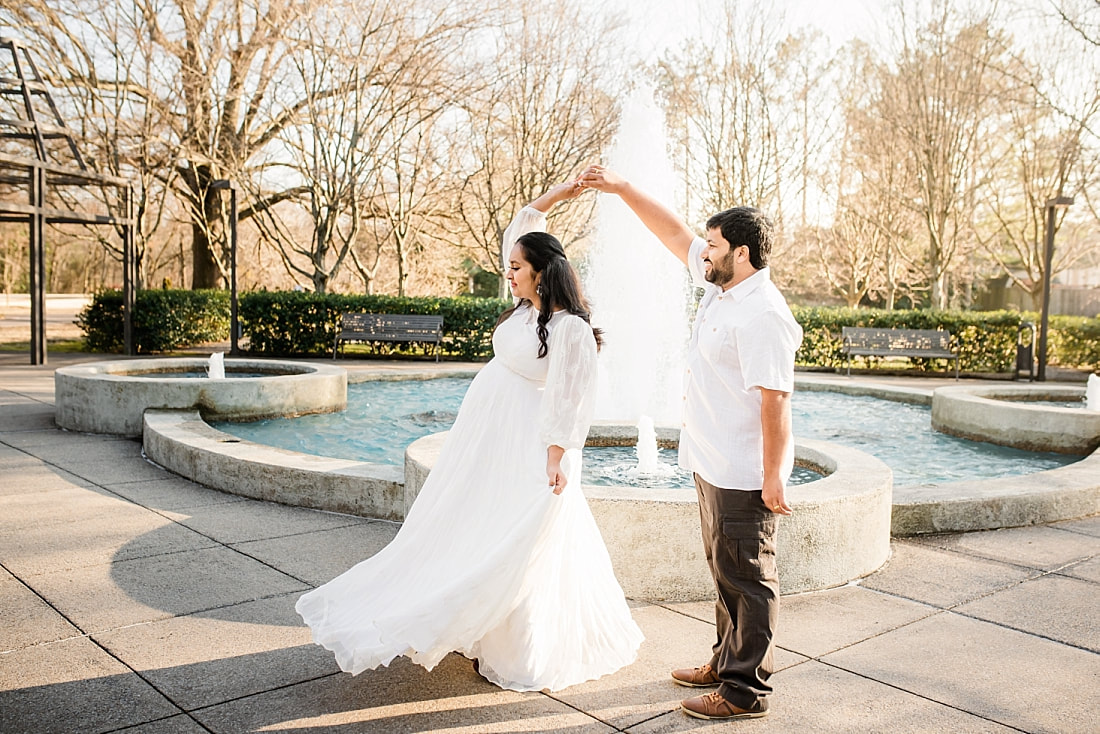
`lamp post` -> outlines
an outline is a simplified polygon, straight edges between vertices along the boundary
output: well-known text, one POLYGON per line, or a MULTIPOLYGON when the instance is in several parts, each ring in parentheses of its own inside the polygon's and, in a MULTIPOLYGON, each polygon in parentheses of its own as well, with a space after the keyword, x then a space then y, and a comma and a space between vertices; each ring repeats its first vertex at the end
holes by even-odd
POLYGON ((1044 258, 1043 287, 1043 295, 1038 346, 1038 363, 1036 380, 1045 382, 1046 376, 1048 333, 1048 328, 1054 242, 1055 214, 1057 208, 1071 206, 1074 202, 1074 198, 1065 196, 1059 196, 1047 201, 1045 206, 1046 214, 1046 236, 1044 258))
POLYGON ((211 182, 211 188, 218 189, 228 189, 230 193, 230 215, 229 219, 231 260, 230 267, 231 310, 231 337, 230 356, 239 356, 239 326, 237 280, 238 221, 237 185, 228 179, 219 179, 211 182))

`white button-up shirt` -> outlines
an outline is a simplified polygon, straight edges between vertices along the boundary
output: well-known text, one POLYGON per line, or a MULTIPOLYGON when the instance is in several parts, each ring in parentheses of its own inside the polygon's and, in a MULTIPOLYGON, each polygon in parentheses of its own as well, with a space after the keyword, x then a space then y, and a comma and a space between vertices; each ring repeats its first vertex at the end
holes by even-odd
MULTIPOLYGON (((726 291, 706 281, 702 254, 706 242, 697 237, 689 247, 688 264, 694 284, 705 289, 695 320, 689 347, 683 397, 683 419, 679 447, 679 465, 716 486, 729 489, 760 490, 763 482, 763 444, 760 388, 792 392, 795 354, 802 341, 802 329, 794 319, 784 299, 770 279, 770 270, 766 267, 726 291)), ((793 445, 788 446, 781 477, 785 483, 793 466, 793 445)))

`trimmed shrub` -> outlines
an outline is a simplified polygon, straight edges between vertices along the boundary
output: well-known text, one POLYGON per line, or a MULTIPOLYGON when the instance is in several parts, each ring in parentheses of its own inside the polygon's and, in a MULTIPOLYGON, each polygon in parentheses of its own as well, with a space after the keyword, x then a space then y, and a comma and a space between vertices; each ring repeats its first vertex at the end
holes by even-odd
MULTIPOLYGON (((289 291, 244 293, 238 301, 242 334, 248 338, 250 354, 269 356, 331 355, 340 315, 353 312, 442 315, 444 336, 442 354, 462 360, 483 360, 492 356, 491 335, 497 316, 512 304, 508 299, 465 297, 450 298, 331 294, 289 291)), ((842 354, 842 326, 948 330, 959 350, 961 371, 1004 374, 1014 369, 1019 325, 1025 321, 1038 322, 1038 314, 1003 311, 989 312, 792 307, 792 311, 805 333, 796 363, 804 367, 843 368, 846 360, 842 354)), ((230 299, 228 291, 212 290, 138 290, 133 336, 139 353, 160 352, 229 338, 230 299)), ((1100 369, 1100 318, 1054 316, 1050 317, 1049 363, 1070 368, 1100 369)), ((105 290, 95 294, 92 301, 78 316, 88 349, 116 353, 123 350, 122 298, 119 290, 105 290)), ((425 349, 413 344, 378 344, 378 352, 407 356, 423 354, 425 349)), ((943 360, 910 359, 916 369, 942 371, 943 360)), ((858 364, 879 364, 882 359, 856 358, 858 364)))
MULTIPOLYGON (((239 312, 243 332, 250 340, 250 351, 255 354, 282 356, 332 353, 340 315, 354 312, 443 316, 443 354, 467 360, 485 359, 491 356, 491 335, 497 316, 511 305, 509 300, 466 297, 448 298, 369 295, 319 294, 303 292, 274 292, 260 291, 247 294, 240 299, 239 312)), ((403 344, 385 344, 387 354, 416 354, 416 348, 403 344)))
MULTIPOLYGON (((842 326, 882 328, 924 329, 941 329, 951 332, 953 344, 958 347, 960 370, 971 372, 1009 373, 1015 366, 1016 346, 1019 326, 1022 320, 1020 313, 1007 311, 977 312, 927 310, 896 310, 833 308, 806 308, 794 306, 791 311, 804 329, 803 343, 796 357, 797 365, 840 368, 846 364, 846 358, 842 353, 842 326)), ((912 364, 921 369, 942 369, 943 360, 912 358, 912 364)), ((860 357, 853 360, 866 360, 871 364, 879 363, 881 359, 860 357)))
MULTIPOLYGON (((1049 317, 1050 333, 1048 340, 1048 358, 1050 363, 1065 367, 1088 369, 1094 371, 1100 371, 1100 317, 1090 318, 1058 315, 1049 317)), ((1038 323, 1040 317, 1035 314, 1034 323, 1038 323)))
MULTIPOLYGON (((133 319, 133 337, 137 353, 155 353, 229 338, 230 312, 230 299, 228 291, 214 290, 139 290, 135 295, 135 313, 133 319)), ((121 290, 108 289, 96 293, 90 303, 78 314, 77 323, 85 333, 85 345, 89 350, 102 352, 121 352, 124 348, 123 308, 121 290)))

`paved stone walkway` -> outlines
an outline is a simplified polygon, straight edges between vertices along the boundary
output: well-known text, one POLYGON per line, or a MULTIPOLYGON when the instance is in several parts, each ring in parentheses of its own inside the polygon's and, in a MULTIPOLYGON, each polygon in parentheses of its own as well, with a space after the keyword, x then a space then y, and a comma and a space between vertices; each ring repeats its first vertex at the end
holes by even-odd
POLYGON ((669 680, 669 669, 704 662, 714 635, 709 603, 670 604, 633 599, 633 613, 647 637, 637 662, 614 675, 553 694, 503 692, 476 676, 468 660, 452 655, 430 673, 403 660, 353 678, 338 671, 329 653, 314 645, 292 608, 297 596, 381 549, 396 533, 394 524, 251 501, 197 486, 144 461, 137 441, 63 432, 54 426, 52 367, 28 367, 25 354, 0 360, 0 733, 42 732, 188 734, 204 732, 278 732, 350 734, 361 732, 755 732, 1097 732, 1100 728, 1100 517, 1026 528, 897 540, 889 564, 856 585, 783 598, 771 716, 740 723, 703 723, 682 715, 677 702, 689 692, 669 680))

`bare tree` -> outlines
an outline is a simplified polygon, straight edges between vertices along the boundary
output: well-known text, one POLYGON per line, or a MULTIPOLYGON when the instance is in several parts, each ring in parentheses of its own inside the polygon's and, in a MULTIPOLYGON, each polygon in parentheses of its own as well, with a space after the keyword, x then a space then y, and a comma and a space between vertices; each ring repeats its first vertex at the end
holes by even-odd
MULTIPOLYGON (((1097 63, 1087 63, 1090 44, 1060 23, 1049 37, 1043 37, 1043 52, 1029 59, 1026 53, 1018 53, 1001 70, 1012 92, 1001 97, 999 113, 1001 128, 982 162, 986 181, 979 199, 979 219, 974 223, 976 236, 1007 279, 1029 293, 1033 308, 1040 308, 1045 270, 1046 201, 1059 196, 1072 195, 1078 200, 1075 220, 1095 227, 1100 220, 1094 192, 1100 184, 1100 138, 1097 133, 1100 116, 1100 86, 1096 81, 1097 63)), ((1086 237, 1061 237, 1052 264, 1052 277, 1090 255, 1091 246, 1086 237)), ((1061 228, 1067 212, 1061 211, 1056 220, 1056 231, 1061 228)), ((1066 2, 1059 16, 1064 19, 1066 2)))
POLYGON ((960 20, 948 0, 933 0, 933 14, 926 23, 915 21, 902 9, 898 19, 900 49, 891 66, 881 67, 882 83, 873 109, 894 129, 894 139, 915 165, 914 184, 907 204, 920 215, 926 235, 926 263, 930 304, 937 309, 949 304, 947 278, 970 234, 970 213, 964 206, 981 179, 977 171, 982 146, 988 143, 989 123, 1001 78, 994 69, 1006 59, 1007 38, 993 26, 991 10, 981 17, 960 20))
POLYGON ((843 70, 840 99, 844 117, 843 134, 836 152, 835 178, 827 188, 835 193, 835 220, 830 228, 818 232, 816 240, 822 244, 818 256, 822 270, 832 286, 850 306, 856 306, 867 296, 873 294, 881 298, 887 308, 893 308, 898 298, 920 282, 920 273, 913 266, 912 243, 916 220, 906 203, 913 184, 915 163, 903 146, 896 145, 893 126, 877 113, 873 101, 880 98, 882 75, 876 72, 879 63, 866 43, 855 42, 847 46, 837 57, 837 63, 843 70))
POLYGON ((785 196, 797 202, 797 219, 792 220, 795 230, 811 226, 811 201, 824 193, 821 183, 822 174, 831 167, 830 156, 843 136, 842 108, 836 105, 836 94, 840 85, 837 75, 837 56, 827 56, 823 36, 818 30, 790 36, 781 43, 777 51, 779 68, 787 70, 784 75, 791 90, 780 98, 787 97, 781 133, 783 139, 791 142, 786 147, 796 149, 791 159, 790 182, 785 196))
POLYGON ((1048 0, 1048 1, 1062 21, 1085 41, 1095 47, 1100 45, 1100 0, 1048 0))
POLYGON ((440 62, 458 47, 466 30, 474 25, 477 15, 440 15, 428 27, 418 27, 408 3, 378 2, 367 7, 349 3, 341 12, 306 20, 301 31, 303 52, 293 60, 295 84, 305 91, 300 124, 288 128, 278 137, 283 149, 283 160, 273 159, 265 176, 251 180, 256 201, 268 201, 279 188, 294 194, 278 206, 255 207, 257 222, 269 244, 274 245, 290 275, 308 280, 315 291, 324 293, 350 258, 358 273, 368 276, 364 286, 369 292, 379 261, 377 248, 372 268, 365 268, 357 253, 364 223, 368 220, 387 220, 391 214, 378 198, 379 186, 406 136, 422 137, 419 128, 445 108, 443 89, 451 87, 451 72, 440 62), (299 181, 297 188, 287 189, 286 181, 299 181))
MULTIPOLYGON (((448 226, 451 239, 484 268, 503 275, 500 243, 503 232, 516 212, 551 186, 577 173, 587 163, 597 161, 617 128, 620 95, 624 91, 627 70, 621 62, 627 55, 617 41, 616 19, 608 19, 589 4, 576 0, 556 2, 521 3, 513 7, 514 17, 495 34, 496 55, 485 63, 482 73, 491 83, 480 93, 464 99, 462 185, 454 204, 455 216, 448 226)), ((579 236, 592 213, 593 197, 584 197, 554 209, 552 228, 569 242, 579 236)), ((506 294, 502 278, 500 294, 506 294)))
POLYGON ((693 41, 658 62, 657 75, 679 166, 683 169, 692 217, 724 209, 739 203, 765 208, 783 224, 787 206, 797 211, 795 224, 807 224, 811 184, 819 177, 815 167, 824 163, 824 153, 835 133, 835 120, 824 101, 829 85, 824 83, 831 67, 820 51, 824 42, 820 34, 783 34, 783 18, 759 4, 725 0, 718 14, 704 19, 703 42, 693 41))
MULTIPOLYGON (((291 81, 292 61, 302 50, 298 40, 287 36, 286 29, 298 27, 300 19, 335 11, 323 0, 214 0, 206 4, 191 0, 137 0, 130 6, 117 6, 104 0, 90 8, 85 0, 30 0, 4 9, 11 21, 36 30, 40 44, 53 50, 64 71, 66 85, 75 88, 121 90, 147 107, 145 114, 157 129, 142 132, 147 140, 163 140, 176 155, 164 162, 173 175, 164 177, 183 206, 192 231, 193 287, 214 287, 225 282, 226 270, 223 195, 210 185, 220 179, 250 180, 280 134, 298 122, 307 101, 291 81), (117 34, 103 25, 103 18, 124 17, 128 22, 116 24, 117 34), (139 59, 135 65, 116 65, 114 58, 139 59), (101 54, 99 48, 111 49, 112 55, 101 54)), ((296 184, 265 193, 262 199, 244 202, 241 215, 245 218, 297 193, 296 184)), ((344 87, 338 83, 324 93, 338 96, 344 87)))

